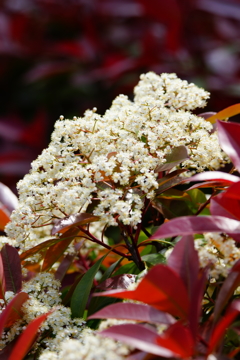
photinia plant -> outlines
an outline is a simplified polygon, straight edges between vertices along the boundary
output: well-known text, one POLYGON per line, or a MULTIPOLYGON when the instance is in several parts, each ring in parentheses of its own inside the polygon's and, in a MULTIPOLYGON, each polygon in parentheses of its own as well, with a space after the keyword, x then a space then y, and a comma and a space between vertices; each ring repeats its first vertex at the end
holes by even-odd
POLYGON ((194 248, 194 239, 190 236, 185 236, 177 243, 169 257, 167 265, 157 265, 150 269, 134 290, 112 290, 101 293, 96 293, 95 296, 102 296, 139 301, 143 304, 125 302, 111 305, 90 316, 89 319, 97 318, 106 319, 121 319, 134 320, 136 324, 128 324, 116 325, 100 332, 101 336, 108 336, 127 343, 143 352, 157 355, 166 358, 195 358, 202 357, 206 358, 212 353, 218 356, 222 351, 223 338, 229 328, 240 313, 240 300, 233 300, 229 305, 229 301, 233 296, 234 292, 240 284, 240 259, 231 270, 229 275, 220 287, 218 295, 212 304, 203 305, 211 284, 207 284, 207 269, 200 269, 197 252, 194 248), (165 329, 160 333, 156 331, 157 324, 164 324, 165 329), (149 327, 149 323, 155 327, 149 327))

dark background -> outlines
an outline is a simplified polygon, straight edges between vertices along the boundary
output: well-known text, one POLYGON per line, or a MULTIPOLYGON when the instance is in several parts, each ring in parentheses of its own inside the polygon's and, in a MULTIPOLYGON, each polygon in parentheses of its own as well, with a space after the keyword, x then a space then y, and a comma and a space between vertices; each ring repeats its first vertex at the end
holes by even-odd
POLYGON ((81 116, 87 108, 97 107, 99 113, 104 113, 117 94, 124 93, 132 97, 133 88, 137 83, 140 74, 151 70, 157 73, 174 72, 183 79, 193 82, 211 92, 211 98, 206 109, 198 111, 218 111, 239 101, 240 89, 240 1, 234 0, 74 0, 0 0, 0 180, 15 190, 15 184, 29 169, 30 163, 48 144, 54 123, 60 114, 70 119, 73 115, 81 116))

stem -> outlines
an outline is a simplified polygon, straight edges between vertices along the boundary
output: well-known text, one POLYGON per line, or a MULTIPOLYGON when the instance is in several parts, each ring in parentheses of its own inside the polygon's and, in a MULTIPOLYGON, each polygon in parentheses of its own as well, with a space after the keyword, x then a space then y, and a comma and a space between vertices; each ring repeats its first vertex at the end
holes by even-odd
POLYGON ((123 230, 122 228, 122 235, 126 245, 128 249, 132 256, 131 257, 133 261, 139 269, 141 271, 145 269, 145 267, 144 263, 141 259, 138 249, 138 247, 134 240, 132 238, 132 244, 128 239, 127 233, 126 235, 124 228, 123 230))
POLYGON ((122 252, 112 248, 112 247, 99 240, 87 230, 83 228, 80 226, 78 226, 79 230, 80 230, 88 236, 89 240, 93 241, 94 242, 119 255, 122 257, 127 258, 129 261, 131 258, 131 256, 123 253, 122 252))

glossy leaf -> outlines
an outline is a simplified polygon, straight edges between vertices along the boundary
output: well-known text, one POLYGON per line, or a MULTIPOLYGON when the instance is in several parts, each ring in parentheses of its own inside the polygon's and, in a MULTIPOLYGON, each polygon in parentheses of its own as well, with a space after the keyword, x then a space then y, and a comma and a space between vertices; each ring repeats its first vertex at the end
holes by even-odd
POLYGON ((163 334, 163 335, 158 337, 157 339, 157 343, 162 346, 170 350, 175 352, 177 354, 183 359, 185 359, 189 358, 193 355, 194 349, 194 341, 190 332, 189 329, 184 326, 179 322, 176 322, 167 329, 163 334))
POLYGON ((199 233, 212 232, 224 232, 233 236, 240 234, 240 222, 236 220, 231 219, 221 216, 182 216, 167 222, 160 226, 158 230, 150 238, 151 240, 179 236, 190 235, 199 233))
POLYGON ((19 336, 18 341, 17 341, 9 358, 9 360, 22 360, 28 353, 31 349, 38 336, 38 331, 40 327, 42 324, 52 312, 51 310, 50 312, 49 312, 38 317, 34 320, 28 324, 28 325, 21 335, 19 336))
POLYGON ((119 325, 113 326, 107 329, 100 332, 99 334, 102 336, 110 337, 114 339, 125 343, 133 347, 149 353, 157 355, 168 358, 171 358, 178 355, 172 351, 161 346, 156 343, 158 337, 159 337, 157 333, 150 328, 148 328, 142 325, 136 324, 125 324, 123 325, 119 325))
POLYGON ((146 276, 141 281, 135 290, 128 291, 114 290, 94 294, 94 296, 107 296, 125 299, 130 299, 140 301, 152 306, 159 310, 167 312, 174 316, 178 316, 186 319, 188 315, 188 309, 189 303, 187 291, 181 279, 175 271, 168 267, 160 264, 150 269, 146 276))
POLYGON ((136 275, 130 274, 121 274, 123 275, 119 275, 111 277, 100 283, 97 287, 97 289, 103 290, 110 289, 126 289, 132 284, 135 282, 136 275))
POLYGON ((179 175, 187 171, 184 169, 178 169, 170 173, 158 180, 159 185, 156 191, 157 194, 160 194, 172 188, 172 187, 181 183, 184 182, 184 179, 179 175))
POLYGON ((233 105, 228 107, 213 115, 205 119, 208 121, 215 124, 216 120, 222 120, 227 119, 240 113, 240 104, 235 104, 233 105))
POLYGON ((20 257, 17 250, 13 247, 7 244, 5 244, 1 250, 1 254, 4 272, 5 284, 5 291, 11 291, 15 293, 16 293, 20 291, 22 287, 22 274, 20 257))
POLYGON ((121 262, 123 258, 121 258, 119 259, 108 267, 102 277, 100 281, 100 283, 104 282, 106 280, 111 276, 114 271, 118 266, 121 262))
POLYGON ((204 172, 194 175, 193 176, 183 180, 183 182, 205 181, 208 180, 214 181, 223 182, 223 184, 229 185, 236 182, 240 181, 240 177, 227 173, 226 173, 219 171, 206 171, 208 172, 204 172))
POLYGON ((240 172, 240 146, 239 142, 240 134, 240 124, 231 122, 227 123, 220 121, 219 120, 217 124, 218 128, 218 133, 219 141, 220 145, 223 150, 229 157, 239 172, 240 172))
POLYGON ((16 208, 18 204, 18 200, 15 194, 11 191, 9 187, 0 182, 0 203, 4 205, 8 210, 10 213, 16 208))
POLYGON ((175 319, 169 314, 160 311, 150 306, 145 304, 123 303, 116 303, 118 304, 113 304, 106 307, 97 312, 89 317, 88 319, 97 319, 95 318, 104 319, 120 319, 140 321, 153 323, 172 324, 175 322, 175 319))
POLYGON ((21 309, 22 305, 29 299, 29 295, 24 292, 19 292, 21 293, 16 294, 13 299, 9 302, 5 309, 4 309, 0 315, 0 334, 2 334, 3 329, 6 328, 11 327, 17 320, 21 318, 23 314, 21 309))
POLYGON ((240 182, 237 182, 229 187, 228 189, 215 196, 211 199, 210 206, 210 210, 212 215, 216 215, 225 216, 234 219, 240 220, 240 182))
POLYGON ((219 320, 215 326, 209 342, 208 354, 211 354, 217 348, 221 341, 226 331, 226 330, 240 313, 240 300, 234 300, 230 305, 227 310, 224 316, 219 320))
POLYGON ((174 270, 180 277, 185 285, 188 291, 190 300, 193 294, 194 286, 197 280, 199 271, 199 263, 198 254, 194 247, 194 241, 192 235, 188 235, 183 237, 182 237, 180 241, 176 244, 171 253, 169 257, 167 262, 168 266, 174 270))
POLYGON ((80 231, 76 228, 70 228, 61 236, 62 240, 50 246, 47 251, 45 255, 41 271, 45 271, 49 270, 56 261, 61 257, 75 237, 76 237, 79 232, 80 231))
POLYGON ((108 254, 107 252, 107 254, 99 259, 83 276, 77 285, 73 293, 71 300, 71 306, 72 316, 82 318, 87 304, 87 303, 92 286, 94 278, 100 267, 102 262, 104 259, 108 254))
POLYGON ((155 172, 165 171, 170 170, 174 167, 179 164, 185 160, 189 158, 187 147, 183 145, 180 145, 180 146, 173 148, 172 152, 170 154, 166 155, 166 162, 162 165, 158 166, 155 170, 155 172))
POLYGON ((158 254, 148 254, 141 256, 141 259, 145 262, 152 265, 155 265, 163 263, 163 264, 166 262, 166 258, 160 253, 156 253, 158 254))
POLYGON ((240 284, 240 260, 237 261, 237 262, 231 270, 228 276, 225 280, 219 292, 217 299, 215 303, 214 312, 214 321, 217 321, 221 313, 227 304, 234 292, 240 284))
POLYGON ((75 257, 74 255, 67 254, 61 262, 58 268, 55 273, 55 279, 59 279, 57 280, 62 281, 67 272, 73 261, 75 257))
POLYGON ((5 227, 10 220, 10 213, 4 205, 0 202, 0 231, 4 231, 5 227))
POLYGON ((4 299, 4 295, 6 290, 5 277, 3 263, 1 253, 0 254, 0 299, 4 299))
POLYGON ((53 226, 51 234, 54 235, 57 233, 63 233, 67 231, 70 227, 81 226, 94 222, 99 220, 99 217, 86 213, 80 213, 78 214, 73 214, 62 219, 57 221, 55 225, 53 226))

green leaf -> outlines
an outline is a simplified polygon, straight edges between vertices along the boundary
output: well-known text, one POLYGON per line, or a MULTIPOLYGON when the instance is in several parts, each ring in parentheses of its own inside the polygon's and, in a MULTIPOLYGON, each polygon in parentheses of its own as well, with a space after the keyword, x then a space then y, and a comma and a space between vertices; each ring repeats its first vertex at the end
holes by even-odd
POLYGON ((109 278, 112 274, 113 272, 119 264, 120 264, 123 259, 124 258, 121 258, 118 260, 109 267, 105 272, 102 277, 100 281, 100 283, 104 281, 109 278))
POLYGON ((120 268, 114 273, 114 276, 125 274, 133 274, 138 275, 140 272, 139 268, 138 268, 134 262, 130 262, 130 263, 124 265, 120 268))
POLYGON ((148 254, 141 257, 142 260, 150 264, 151 265, 164 264, 166 263, 166 259, 162 254, 158 253, 156 254, 148 254))
POLYGON ((108 254, 108 253, 101 258, 85 273, 76 287, 73 293, 71 301, 71 305, 72 317, 77 317, 79 318, 84 317, 83 316, 89 296, 92 286, 94 278, 100 267, 102 262, 108 254))

